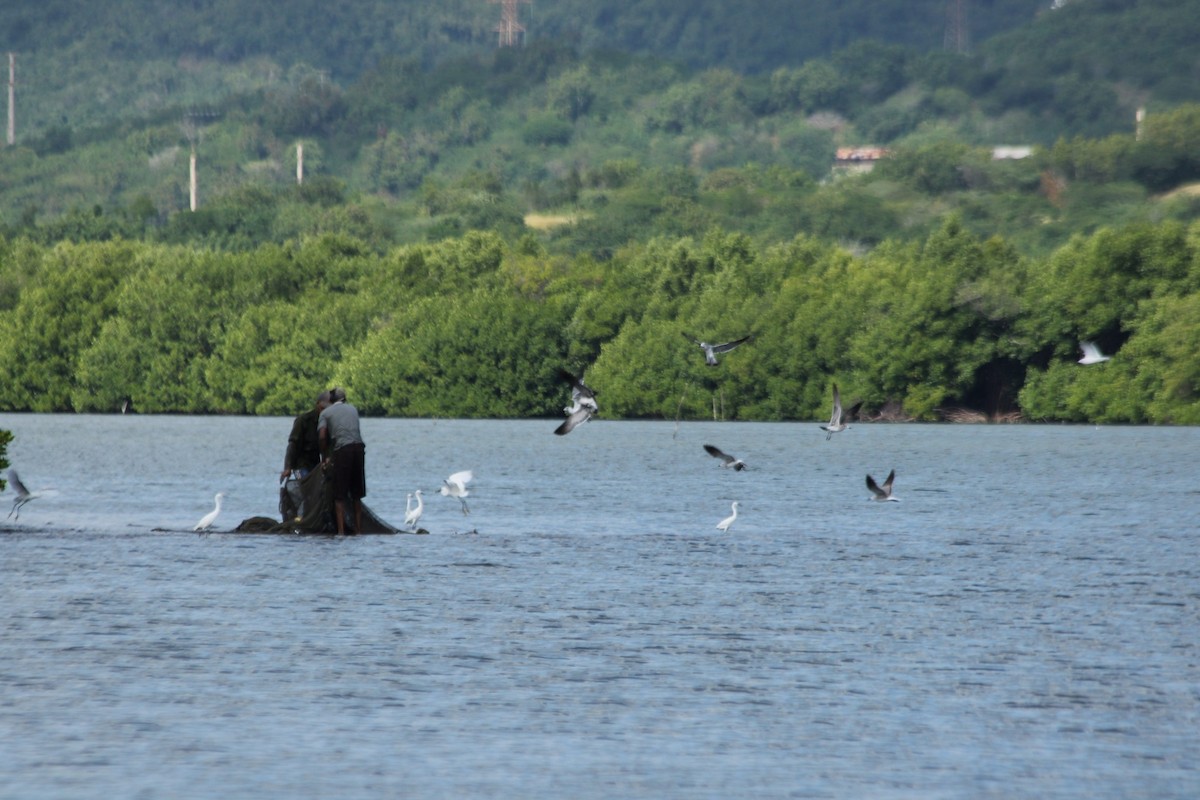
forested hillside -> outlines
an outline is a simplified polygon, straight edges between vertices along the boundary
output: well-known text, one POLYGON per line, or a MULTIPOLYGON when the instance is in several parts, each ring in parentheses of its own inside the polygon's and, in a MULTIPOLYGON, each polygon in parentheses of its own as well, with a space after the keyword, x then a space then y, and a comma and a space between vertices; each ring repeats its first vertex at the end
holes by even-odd
POLYGON ((518 416, 553 414, 563 401, 557 368, 586 370, 608 416, 810 419, 825 412, 832 380, 886 417, 942 418, 964 406, 995 418, 1197 423, 1198 258, 1200 99, 1197 49, 1177 45, 1198 32, 1200 0, 1075 0, 1056 10, 1018 3, 973 3, 971 52, 942 50, 945 3, 810 3, 692 4, 649 2, 521 6, 531 36, 522 47, 497 49, 490 39, 498 7, 486 4, 150 3, 104 3, 87 22, 70 3, 21 4, 5 23, 20 52, 19 107, 33 120, 0 155, 0 409, 113 411, 127 401, 148 412, 290 413, 316 386, 344 382, 370 414, 518 416), (713 370, 705 369, 682 335, 756 338, 713 370), (836 148, 881 145, 885 155, 869 173, 833 167, 836 148), (1086 370, 1074 361, 1085 337, 1117 356, 1086 370), (199 207, 189 211, 188 158, 194 150, 199 168, 199 207), (996 159, 996 145, 1032 146, 1026 158, 996 159), (297 145, 304 145, 304 180, 297 182, 297 145))

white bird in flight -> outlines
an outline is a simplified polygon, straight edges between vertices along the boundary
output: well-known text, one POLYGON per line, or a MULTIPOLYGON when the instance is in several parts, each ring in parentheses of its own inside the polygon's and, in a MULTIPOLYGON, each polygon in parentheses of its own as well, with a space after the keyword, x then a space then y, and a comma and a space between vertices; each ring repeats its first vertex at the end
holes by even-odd
POLYGON ((214 509, 200 519, 193 529, 195 531, 205 531, 209 530, 216 520, 221 510, 221 502, 225 495, 223 492, 218 492, 214 497, 214 509))
POLYGON ((1111 356, 1104 355, 1094 343, 1089 341, 1080 341, 1080 347, 1083 353, 1083 357, 1078 359, 1078 363, 1085 365, 1100 363, 1109 360, 1111 356))
POLYGON ((719 466, 723 468, 730 467, 736 471, 740 471, 747 468, 746 463, 742 460, 726 453, 714 446, 706 443, 703 447, 710 455, 721 460, 719 466))
POLYGON ((736 520, 738 516, 738 511, 739 503, 735 500, 731 505, 732 514, 719 522, 716 527, 723 532, 727 532, 736 520))
MULTIPOLYGON (((422 490, 415 490, 416 505, 407 509, 404 524, 411 529, 415 529, 419 521, 423 514, 423 507, 422 490)), ((411 499, 414 495, 410 493, 409 498, 411 499)))
POLYGON ((894 468, 887 477, 882 486, 878 485, 869 473, 866 477, 866 485, 873 494, 868 500, 881 501, 891 501, 900 502, 899 498, 892 496, 892 491, 895 474, 894 468))
POLYGON ((557 435, 566 435, 579 425, 588 421, 598 410, 594 391, 585 385, 580 378, 576 378, 573 374, 565 370, 560 370, 560 376, 572 386, 572 405, 564 408, 564 412, 570 415, 553 431, 557 435))
POLYGON ((42 496, 44 492, 30 492, 20 479, 15 469, 9 469, 7 475, 9 484, 16 495, 14 499, 13 505, 8 516, 13 517, 15 512, 15 519, 19 519, 20 508, 29 502, 42 496))
POLYGON ((707 366, 717 366, 718 363, 716 355, 728 352, 752 338, 752 334, 740 339, 720 344, 713 344, 699 340, 683 332, 683 336, 701 348, 704 353, 707 366))
POLYGON ((461 501, 463 515, 469 514, 469 508, 464 498, 468 496, 467 484, 473 479, 473 473, 469 470, 454 473, 444 480, 439 492, 444 496, 456 497, 461 501))
POLYGON ((839 391, 836 382, 833 387, 833 407, 829 426, 822 425, 821 428, 827 432, 827 442, 835 432, 843 431, 849 428, 849 421, 854 418, 862 404, 861 401, 853 405, 848 414, 844 414, 839 391))

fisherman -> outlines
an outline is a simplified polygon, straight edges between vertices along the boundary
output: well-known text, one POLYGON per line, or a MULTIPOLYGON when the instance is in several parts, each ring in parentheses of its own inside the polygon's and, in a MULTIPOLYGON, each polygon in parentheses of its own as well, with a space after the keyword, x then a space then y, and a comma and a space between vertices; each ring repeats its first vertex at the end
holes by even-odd
POLYGON ((337 534, 345 534, 346 502, 350 503, 353 509, 355 534, 362 531, 362 498, 366 496, 365 473, 365 445, 361 436, 358 410, 347 402, 344 390, 336 387, 330 391, 330 405, 321 412, 318 419, 318 428, 321 451, 324 455, 323 468, 332 479, 333 495, 335 509, 337 534))
POLYGON ((317 397, 313 408, 297 416, 294 420, 288 443, 280 479, 285 488, 280 501, 280 509, 284 522, 301 517, 307 512, 300 483, 314 469, 321 463, 321 451, 318 424, 320 413, 330 405, 330 391, 322 391, 317 397))

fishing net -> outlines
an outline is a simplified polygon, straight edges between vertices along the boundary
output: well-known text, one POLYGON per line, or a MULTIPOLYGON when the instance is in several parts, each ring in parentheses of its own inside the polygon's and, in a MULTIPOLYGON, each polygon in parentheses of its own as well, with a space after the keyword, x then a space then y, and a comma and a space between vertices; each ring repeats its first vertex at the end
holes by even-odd
MULTIPOLYGON (((234 531, 248 533, 293 533, 297 534, 316 533, 329 534, 337 531, 331 483, 325 479, 323 469, 313 469, 304 479, 288 479, 280 489, 279 511, 282 522, 266 517, 252 517, 242 521, 234 531)), ((368 534, 394 534, 404 532, 385 522, 360 501, 361 505, 362 530, 355 531, 353 516, 347 504, 346 532, 368 534)))

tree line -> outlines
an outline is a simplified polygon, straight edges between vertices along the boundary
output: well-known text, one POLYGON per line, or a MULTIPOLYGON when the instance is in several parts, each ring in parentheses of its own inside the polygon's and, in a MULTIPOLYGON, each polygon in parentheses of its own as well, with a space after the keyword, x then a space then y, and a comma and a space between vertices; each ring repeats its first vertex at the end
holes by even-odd
POLYGON ((316 388, 345 385, 363 413, 392 416, 527 417, 559 415, 568 389, 557 378, 560 367, 584 374, 605 417, 764 420, 815 419, 827 414, 831 383, 838 382, 844 398, 862 399, 867 413, 932 421, 967 407, 995 419, 1200 424, 1200 252, 1200 228, 1175 222, 1145 223, 1080 235, 1045 258, 1030 258, 999 237, 980 238, 952 217, 921 241, 885 241, 864 256, 807 235, 762 248, 744 234, 713 228, 701 237, 657 237, 620 248, 607 260, 550 253, 531 235, 511 240, 486 231, 378 252, 352 236, 329 234, 233 252, 126 240, 45 245, 26 239, 0 239, 0 408, 7 411, 116 412, 127 403, 142 413, 290 414, 305 408, 316 388), (713 341, 755 337, 710 368, 683 332, 713 341), (1095 340, 1113 359, 1088 368, 1076 364, 1080 339, 1095 340))

